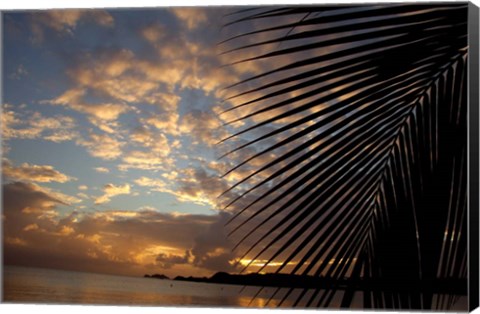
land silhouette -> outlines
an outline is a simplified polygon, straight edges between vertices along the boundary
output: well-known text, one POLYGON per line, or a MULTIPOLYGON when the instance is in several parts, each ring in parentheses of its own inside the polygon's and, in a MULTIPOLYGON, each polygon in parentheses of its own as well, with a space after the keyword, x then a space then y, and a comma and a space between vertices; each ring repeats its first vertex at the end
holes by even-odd
POLYGON ((413 292, 421 293, 426 291, 438 294, 467 295, 467 284, 466 279, 438 279, 430 281, 417 281, 391 282, 376 280, 369 278, 342 278, 342 279, 301 275, 269 273, 262 274, 258 273, 238 274, 230 274, 226 272, 218 272, 209 277, 177 276, 172 279, 162 274, 143 275, 146 278, 153 278, 163 280, 168 280, 198 282, 220 284, 285 288, 316 289, 327 289, 365 291, 413 292))

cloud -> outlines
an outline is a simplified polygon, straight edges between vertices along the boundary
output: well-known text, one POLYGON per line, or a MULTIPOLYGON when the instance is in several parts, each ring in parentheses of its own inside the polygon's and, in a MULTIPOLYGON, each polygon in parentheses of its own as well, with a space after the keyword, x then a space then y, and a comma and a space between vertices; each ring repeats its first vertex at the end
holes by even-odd
POLYGON ((145 125, 149 125, 154 127, 158 130, 167 134, 175 136, 179 135, 178 125, 179 119, 179 114, 176 112, 170 112, 172 113, 167 113, 156 115, 146 118, 141 119, 141 123, 145 125))
MULTIPOLYGON (((151 211, 136 212, 135 216, 130 216, 107 213, 108 218, 96 217, 95 221, 100 224, 104 218, 108 223, 102 223, 109 232, 123 234, 128 230, 130 239, 135 239, 133 247, 128 245, 130 251, 133 249, 136 253, 131 257, 136 261, 140 262, 144 265, 149 263, 159 271, 163 272, 171 270, 170 276, 179 274, 188 275, 195 273, 205 275, 205 268, 198 266, 193 263, 194 257, 189 253, 195 246, 195 239, 209 230, 209 226, 217 220, 219 216, 195 215, 186 214, 180 215, 176 215, 172 213, 167 214, 151 211), (180 267, 186 267, 184 272, 179 272, 180 267), (177 234, 182 234, 182 237, 178 237, 177 234)), ((116 241, 126 241, 124 243, 132 243, 132 240, 128 240, 125 235, 116 241)), ((216 254, 213 252, 208 252, 212 257, 216 254)), ((100 241, 107 241, 106 237, 100 241)), ((207 274, 212 271, 208 270, 207 274)), ((213 250, 218 250, 212 247, 213 250)))
POLYGON ((238 271, 236 264, 234 262, 236 258, 235 254, 231 251, 232 245, 225 231, 225 225, 232 215, 224 212, 220 212, 215 222, 209 225, 208 230, 195 238, 195 242, 191 252, 194 257, 193 263, 197 266, 215 271, 220 271, 233 272, 238 271))
POLYGON ((35 223, 27 225, 24 229, 23 227, 23 231, 27 231, 38 230, 39 228, 37 224, 35 223))
POLYGON ((26 228, 30 230, 37 229, 46 229, 59 213, 55 210, 59 207, 65 207, 70 205, 71 198, 63 194, 44 188, 32 183, 16 182, 12 182, 3 185, 3 213, 5 216, 4 230, 6 235, 15 238, 20 238, 22 230, 26 228), (38 227, 33 227, 34 223, 38 227))
MULTIPOLYGON (((16 137, 16 132, 11 128, 15 125, 17 125, 21 123, 21 122, 16 115, 15 111, 9 110, 12 106, 8 104, 4 104, 1 117, 2 121, 2 137, 5 139, 16 137)), ((38 135, 37 131, 34 135, 38 135)))
POLYGON ((95 200, 95 204, 101 204, 109 202, 111 199, 113 197, 124 194, 130 194, 130 185, 128 184, 120 185, 108 184, 103 187, 103 190, 104 194, 95 200))
POLYGON ((165 151, 159 150, 157 145, 157 149, 153 149, 149 151, 132 150, 124 154, 122 158, 123 163, 117 167, 122 171, 126 171, 130 169, 153 170, 165 170, 173 166, 175 161, 167 156, 169 152, 169 147, 165 145, 165 151))
POLYGON ((60 105, 65 106, 74 110, 80 112, 90 115, 95 123, 97 120, 104 121, 109 121, 116 120, 122 114, 130 110, 128 106, 124 104, 114 103, 89 103, 84 100, 84 96, 86 95, 86 90, 82 88, 73 88, 66 91, 61 95, 53 99, 43 101, 41 102, 56 105, 60 105))
POLYGON ((58 200, 63 204, 68 205, 76 204, 81 202, 81 200, 73 196, 65 194, 56 190, 38 185, 34 184, 33 183, 33 187, 38 191, 46 194, 58 200))
POLYGON ((112 160, 118 158, 122 153, 122 147, 126 144, 106 134, 100 134, 90 133, 89 139, 78 139, 76 143, 81 146, 85 147, 90 154, 95 157, 106 160, 112 160))
POLYGON ((225 181, 220 178, 217 174, 208 172, 204 169, 200 168, 185 168, 178 171, 175 176, 174 184, 166 187, 161 186, 159 180, 144 181, 144 183, 149 182, 155 189, 163 192, 167 192, 175 196, 180 202, 192 202, 201 205, 206 205, 211 207, 214 209, 221 207, 218 197, 220 194, 227 190, 228 186, 225 181))
POLYGON ((162 133, 156 132, 152 132, 144 127, 139 127, 134 130, 130 136, 130 139, 134 142, 139 144, 143 147, 147 148, 158 156, 162 157, 166 157, 170 154, 171 150, 169 142, 167 137, 162 133))
POLYGON ((161 38, 165 36, 166 30, 164 26, 160 24, 156 23, 153 23, 141 29, 140 32, 141 35, 144 39, 153 44, 157 43, 161 38))
MULTIPOLYGON (((37 189, 34 185, 17 182, 3 185, 5 225, 5 262, 21 265, 113 273, 141 275, 147 272, 163 272, 170 276, 183 275, 210 275, 217 270, 234 271, 233 264, 235 257, 231 252, 231 244, 225 237, 224 225, 229 214, 199 215, 172 213, 164 213, 152 208, 129 211, 125 210, 111 210, 91 212, 67 211, 60 214, 60 206, 67 206, 62 202, 51 195, 37 189)), ((124 186, 110 187, 105 189, 128 190, 124 186)))
POLYGON ((3 185, 3 211, 5 218, 6 224, 4 224, 5 232, 15 237, 19 237, 19 232, 29 224, 36 223, 42 228, 51 223, 52 219, 55 219, 58 215, 57 208, 61 207, 64 208, 81 201, 78 198, 64 194, 60 192, 31 183, 23 182, 11 182, 3 185))
POLYGON ((166 182, 160 179, 153 179, 143 176, 133 181, 138 185, 144 187, 149 187, 153 188, 152 190, 162 191, 166 190, 167 185, 166 182))
POLYGON ((109 134, 113 134, 121 132, 121 126, 119 122, 114 120, 103 120, 92 116, 88 118, 88 121, 92 123, 91 124, 95 126, 100 130, 104 132, 109 134))
MULTIPOLYGON (((169 30, 168 36, 155 46, 156 57, 150 58, 141 58, 132 51, 127 49, 101 49, 84 56, 66 71, 73 82, 72 92, 80 96, 87 92, 91 95, 99 96, 106 96, 111 99, 110 103, 119 104, 127 104, 142 103, 156 105, 163 111, 174 111, 179 100, 177 92, 188 88, 204 90, 207 95, 220 86, 224 86, 237 79, 231 70, 219 67, 220 63, 216 56, 216 52, 210 43, 205 43, 203 39, 194 38, 193 40, 185 37, 185 32, 177 31, 173 33, 169 30)), ((163 25, 155 24, 140 29, 139 32, 153 41, 159 38, 163 25)), ((194 9, 178 9, 185 18, 196 19, 203 19, 203 13, 194 9)), ((50 100, 56 103, 76 103, 76 110, 85 110, 80 107, 87 107, 84 101, 65 99, 63 94, 56 99, 50 100)))
POLYGON ((58 182, 63 183, 72 180, 76 179, 60 172, 54 169, 53 166, 47 165, 32 165, 28 163, 24 163, 17 167, 13 166, 9 160, 3 159, 2 163, 3 173, 8 178, 15 180, 37 182, 58 182))
POLYGON ((183 203, 193 203, 204 206, 207 206, 213 209, 223 208, 222 202, 225 201, 218 198, 218 196, 228 189, 227 181, 219 177, 218 173, 214 171, 208 171, 200 167, 177 168, 173 169, 170 164, 170 169, 164 169, 160 176, 153 177, 142 176, 134 180, 134 183, 141 187, 147 187, 151 191, 157 191, 171 194, 179 201, 183 203))
POLYGON ((88 190, 88 186, 84 185, 80 185, 79 187, 78 185, 78 189, 83 191, 88 190))
POLYGON ((14 110, 15 106, 8 104, 4 104, 1 120, 2 122, 2 136, 4 140, 7 140, 16 138, 23 139, 42 139, 58 143, 61 142, 72 140, 78 137, 78 133, 75 131, 76 123, 72 117, 60 115, 56 115, 51 117, 47 117, 38 112, 31 112, 27 111, 19 113, 14 110))
POLYGON ((108 168, 102 167, 95 167, 94 170, 99 173, 108 173, 110 172, 108 168))
MULTIPOLYGON (((180 135, 179 126, 183 122, 183 136, 189 133, 188 124, 193 121, 193 117, 181 117, 179 105, 181 100, 181 92, 189 89, 203 91, 204 95, 216 94, 218 87, 237 79, 229 68, 221 68, 214 49, 204 38, 187 39, 185 30, 174 30, 174 33, 162 33, 165 27, 157 22, 136 29, 142 36, 151 42, 161 40, 154 48, 157 56, 147 58, 138 56, 130 49, 103 48, 80 56, 66 71, 73 85, 57 97, 42 101, 44 103, 63 106, 87 115, 89 122, 100 130, 109 134, 119 134, 122 130, 122 124, 119 120, 120 116, 132 111, 138 115, 138 120, 142 125, 155 128, 166 135, 176 137, 180 135), (146 104, 154 106, 153 113, 142 108, 146 104), (186 40, 177 40, 179 36, 186 40)), ((197 142, 206 140, 209 146, 218 139, 213 132, 218 133, 219 120, 214 127, 215 120, 202 113, 201 122, 197 122, 192 134, 197 142)), ((207 19, 204 11, 196 9, 179 8, 172 10, 177 17, 192 27, 200 25, 207 19)), ((149 163, 127 162, 122 169, 138 167, 142 169, 159 168, 149 163)), ((136 152, 126 158, 132 160, 141 153, 136 152)))
POLYGON ((177 108, 178 110, 178 105, 181 99, 181 96, 165 91, 163 92, 155 92, 148 96, 145 96, 145 100, 147 103, 156 105, 160 110, 162 112, 176 113, 177 108))
POLYGON ((185 26, 190 30, 196 29, 197 28, 202 24, 206 22, 207 22, 207 17, 205 13, 202 9, 196 8, 173 8, 172 11, 177 18, 184 23, 185 26))
POLYGON ((31 25, 33 36, 32 40, 38 43, 43 41, 45 37, 45 30, 48 29, 55 31, 58 35, 68 35, 72 36, 75 29, 80 21, 83 20, 89 21, 101 26, 108 27, 112 27, 114 24, 114 19, 108 12, 101 10, 67 9, 69 10, 49 10, 31 13, 31 25))
MULTIPOLYGON (((107 96, 117 102, 129 103, 145 101, 150 104, 153 100, 151 94, 159 87, 158 80, 145 76, 145 71, 149 70, 142 67, 145 61, 137 59, 132 51, 127 49, 108 49, 95 52, 95 54, 89 54, 73 66, 67 70, 67 73, 75 84, 74 90, 80 90, 94 92, 100 95, 107 96)), ((153 62, 151 65, 156 66, 153 62)))
POLYGON ((189 250, 186 250, 184 255, 183 256, 165 253, 162 253, 158 254, 155 260, 156 264, 160 267, 164 269, 169 269, 176 265, 189 263, 189 262, 191 258, 191 254, 189 250))
POLYGON ((82 193, 77 193, 76 195, 81 198, 84 199, 90 199, 90 196, 86 195, 88 194, 82 193))
POLYGON ((196 110, 192 110, 192 111, 182 117, 179 129, 182 134, 190 134, 196 142, 198 144, 206 144, 211 147, 212 146, 219 142, 219 140, 226 136, 227 132, 222 126, 221 122, 215 117, 213 113, 196 110))
POLYGON ((74 140, 77 136, 78 136, 76 132, 62 131, 61 129, 60 131, 53 133, 49 135, 44 136, 43 139, 57 143, 74 140))
POLYGON ((5 243, 8 244, 18 246, 27 246, 27 242, 17 237, 6 237, 5 239, 5 243))
POLYGON ((37 185, 32 183, 16 182, 12 182, 3 185, 4 204, 6 212, 11 211, 18 213, 24 211, 28 208, 31 210, 42 211, 47 211, 58 205, 69 205, 67 203, 53 195, 42 189, 37 185))

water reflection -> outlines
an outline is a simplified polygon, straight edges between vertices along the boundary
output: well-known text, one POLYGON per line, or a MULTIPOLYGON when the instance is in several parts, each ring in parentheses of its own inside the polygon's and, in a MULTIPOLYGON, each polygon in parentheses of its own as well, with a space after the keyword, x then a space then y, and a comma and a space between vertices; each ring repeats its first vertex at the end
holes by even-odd
MULTIPOLYGON (((290 290, 286 288, 278 289, 274 288, 246 287, 234 285, 223 285, 189 282, 115 276, 53 270, 5 266, 4 271, 4 302, 34 303, 81 304, 181 306, 257 307, 255 308, 278 307, 281 301, 290 290)), ((322 291, 315 295, 312 291, 307 291, 297 306, 301 308, 307 306, 307 302, 313 297, 311 305, 314 306, 325 297, 332 299, 328 308, 340 308, 343 291, 338 291, 331 295, 327 294, 322 291)), ((440 296, 435 296, 434 300, 440 302, 456 302, 452 311, 465 311, 467 307, 467 297, 462 297, 456 301, 440 296)), ((304 290, 294 289, 286 300, 282 302, 281 307, 291 307, 304 290)), ((361 309, 363 305, 363 295, 360 291, 354 294, 353 308, 361 309)))

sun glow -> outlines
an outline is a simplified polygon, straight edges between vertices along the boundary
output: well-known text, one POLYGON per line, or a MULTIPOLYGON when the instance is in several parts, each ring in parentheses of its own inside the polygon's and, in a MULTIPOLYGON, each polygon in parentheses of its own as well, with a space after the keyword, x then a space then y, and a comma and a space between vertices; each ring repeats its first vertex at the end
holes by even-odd
MULTIPOLYGON (((242 259, 238 262, 243 266, 258 267, 278 267, 284 264, 283 262, 275 261, 268 262, 268 260, 256 260, 246 259, 242 259)), ((292 261, 287 263, 287 265, 296 265, 297 263, 292 261)))
POLYGON ((152 263, 155 263, 156 258, 159 254, 176 255, 181 255, 185 254, 184 250, 178 249, 178 248, 160 245, 152 245, 140 252, 130 252, 132 256, 133 261, 138 264, 144 265, 152 263))

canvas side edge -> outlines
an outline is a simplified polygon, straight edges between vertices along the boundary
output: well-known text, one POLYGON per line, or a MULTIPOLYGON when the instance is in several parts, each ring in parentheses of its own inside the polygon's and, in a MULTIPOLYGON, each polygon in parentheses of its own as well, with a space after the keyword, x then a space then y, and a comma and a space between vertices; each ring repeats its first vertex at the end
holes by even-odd
POLYGON ((469 186, 469 219, 468 272, 468 310, 472 311, 479 306, 479 8, 470 1, 468 12, 469 70, 468 74, 469 78, 468 94, 469 102, 468 108, 469 112, 468 118, 469 130, 468 139, 469 137, 469 178, 468 182, 469 186))

